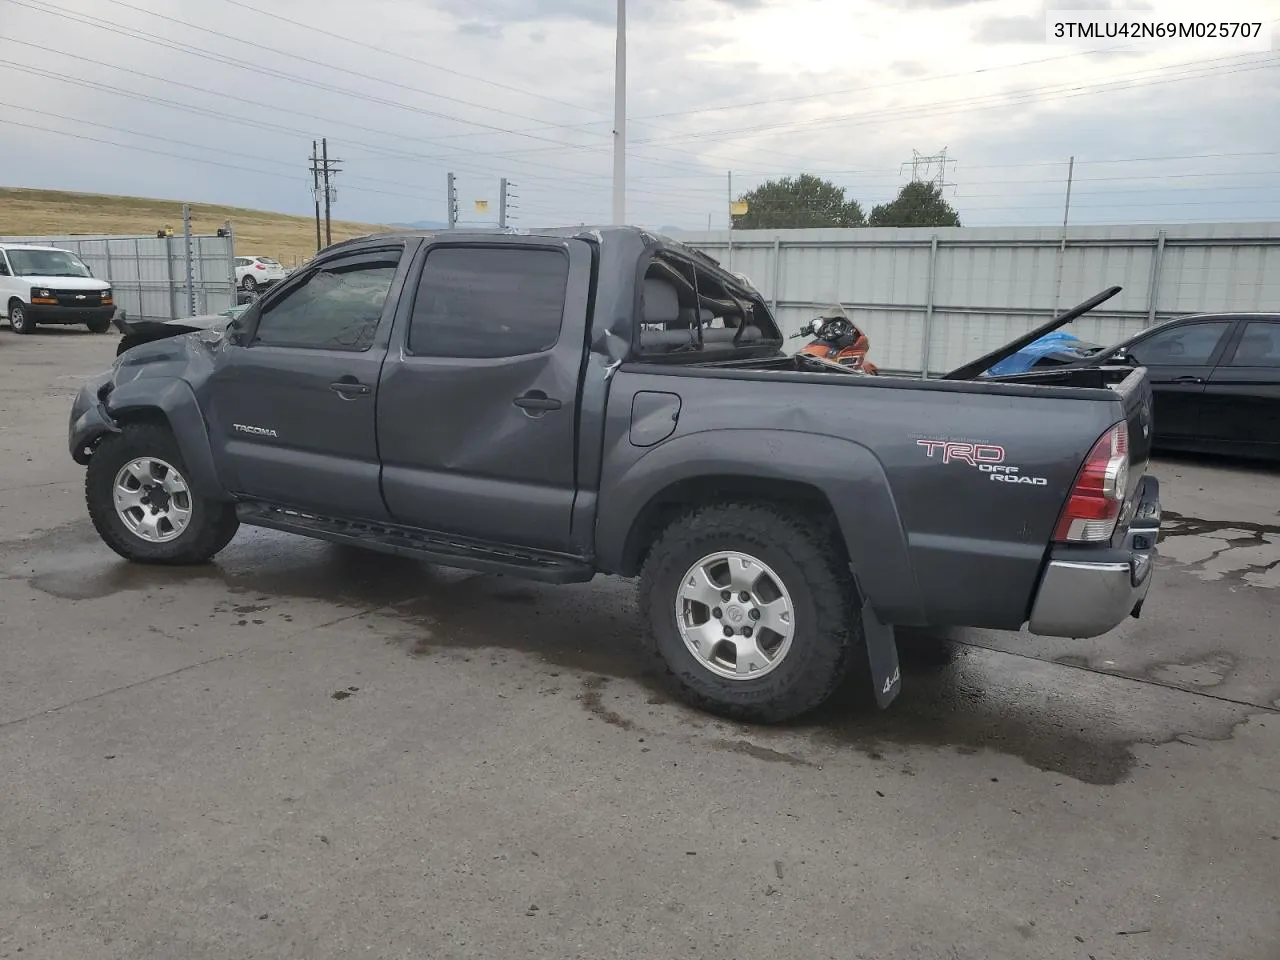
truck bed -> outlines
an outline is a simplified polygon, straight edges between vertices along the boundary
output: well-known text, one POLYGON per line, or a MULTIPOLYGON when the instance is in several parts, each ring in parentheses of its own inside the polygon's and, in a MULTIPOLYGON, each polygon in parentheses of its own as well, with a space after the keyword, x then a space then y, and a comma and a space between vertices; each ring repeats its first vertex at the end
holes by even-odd
MULTIPOLYGON (((845 532, 854 566, 885 621, 915 625, 957 625, 1017 630, 1026 620, 1058 518, 1082 462, 1098 439, 1120 419, 1129 421, 1135 491, 1149 455, 1150 390, 1144 369, 1047 370, 1012 377, 975 380, 931 380, 825 372, 794 356, 705 363, 623 363, 610 387, 600 501, 618 503, 637 496, 646 474, 725 475, 727 491, 748 465, 765 478, 804 476, 829 500, 845 532), (1024 478, 1023 482, 993 482, 993 464, 1024 478)), ((601 543, 619 534, 600 516, 601 543)))

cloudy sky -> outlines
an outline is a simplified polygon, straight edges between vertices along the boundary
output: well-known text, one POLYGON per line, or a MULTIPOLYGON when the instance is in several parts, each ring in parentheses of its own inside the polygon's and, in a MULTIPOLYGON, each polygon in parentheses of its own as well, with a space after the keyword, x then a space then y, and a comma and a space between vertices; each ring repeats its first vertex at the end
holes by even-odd
MULTIPOLYGON (((462 222, 491 223, 502 175, 514 182, 516 224, 605 222, 609 220, 615 0, 0 0, 0 184, 184 199, 304 213, 312 209, 308 160, 312 139, 324 136, 342 165, 334 217, 382 223, 445 219, 446 172, 456 173, 462 222), (490 213, 474 212, 477 199, 491 200, 490 213)), ((831 178, 867 207, 890 198, 909 175, 911 158, 946 152, 945 190, 967 226, 1060 223, 1068 157, 1076 156, 1072 223, 1280 220, 1280 29, 1272 19, 1272 49, 1250 53, 1205 42, 1179 47, 1150 43, 1106 52, 1046 43, 1043 0, 629 0, 627 220, 653 227, 724 227, 731 170, 735 194, 776 176, 808 172, 831 178)), ((1163 15, 1225 8, 1199 0, 1057 0, 1049 7, 1154 9, 1163 15)), ((1233 0, 1225 6, 1251 2, 1280 18, 1280 0, 1233 0)))

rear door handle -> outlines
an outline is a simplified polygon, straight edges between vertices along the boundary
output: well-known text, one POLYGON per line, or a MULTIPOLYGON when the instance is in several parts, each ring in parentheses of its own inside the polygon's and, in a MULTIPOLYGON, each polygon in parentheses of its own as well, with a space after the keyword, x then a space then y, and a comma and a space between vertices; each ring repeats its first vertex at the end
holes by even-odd
POLYGON ((512 400, 516 406, 526 410, 536 410, 540 411, 557 410, 562 407, 562 401, 549 397, 541 391, 531 391, 512 400))
POLYGON ((1202 383, 1204 382, 1203 378, 1192 376, 1183 376, 1175 378, 1172 382, 1177 383, 1202 383))
POLYGON ((359 382, 353 379, 344 379, 330 383, 330 388, 344 398, 349 399, 359 396, 367 395, 371 393, 371 388, 367 385, 359 382))

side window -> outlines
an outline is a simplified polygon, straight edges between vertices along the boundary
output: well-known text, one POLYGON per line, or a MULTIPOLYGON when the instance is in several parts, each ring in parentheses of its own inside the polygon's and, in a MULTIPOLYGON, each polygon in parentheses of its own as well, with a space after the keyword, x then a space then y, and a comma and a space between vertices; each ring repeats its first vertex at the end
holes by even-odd
POLYGON ((535 354, 552 348, 558 342, 565 305, 569 268, 569 257, 558 249, 479 247, 442 247, 429 252, 419 281, 408 336, 408 349, 414 355, 459 358, 498 358, 535 354))
POLYGON ((307 275, 302 282, 265 308, 258 322, 254 344, 345 351, 365 351, 372 345, 386 299, 400 259, 400 251, 386 251, 353 259, 327 263, 307 275))
POLYGON ((235 258, 235 267, 243 267, 249 265, 250 261, 246 258, 235 258))
POLYGON ((1228 322, 1219 320, 1188 324, 1157 334, 1132 346, 1128 354, 1142 366, 1200 366, 1208 364, 1212 355, 1228 326, 1228 322))
POLYGON ((0 251, 0 276, 12 276, 11 272, 7 263, 6 256, 3 251, 0 251))
POLYGON ((1280 367, 1280 321, 1250 321, 1245 326, 1242 336, 1228 365, 1234 367, 1280 367))

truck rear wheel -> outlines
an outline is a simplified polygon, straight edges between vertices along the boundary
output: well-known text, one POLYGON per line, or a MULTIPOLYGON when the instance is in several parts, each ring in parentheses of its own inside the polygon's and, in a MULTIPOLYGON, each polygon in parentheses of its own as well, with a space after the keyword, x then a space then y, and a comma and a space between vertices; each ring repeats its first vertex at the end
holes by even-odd
POLYGON ((640 576, 640 603, 649 621, 655 646, 688 703, 734 720, 774 723, 795 718, 821 705, 846 677, 860 652, 862 640, 855 583, 841 555, 834 532, 818 521, 773 505, 741 503, 697 508, 669 526, 650 549, 640 576))
POLYGON ((210 500, 195 493, 189 486, 187 469, 171 431, 154 423, 125 424, 121 433, 106 436, 94 451, 86 472, 85 490, 88 512, 99 535, 108 546, 124 558, 134 562, 177 565, 206 563, 232 540, 240 525, 233 504, 210 500))

